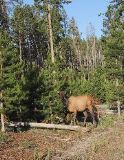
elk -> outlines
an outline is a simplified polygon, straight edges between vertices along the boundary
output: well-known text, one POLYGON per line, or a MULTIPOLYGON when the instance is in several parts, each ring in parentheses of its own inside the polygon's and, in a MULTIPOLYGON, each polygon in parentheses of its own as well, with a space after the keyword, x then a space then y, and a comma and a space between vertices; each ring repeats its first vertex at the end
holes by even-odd
POLYGON ((96 99, 92 96, 88 95, 74 96, 69 97, 68 99, 64 97, 66 96, 65 95, 63 91, 60 93, 60 97, 61 97, 63 102, 67 108, 65 108, 69 111, 68 112, 73 114, 74 122, 75 125, 77 113, 79 112, 83 112, 84 114, 84 125, 86 125, 86 121, 88 116, 88 112, 89 112, 92 118, 93 122, 93 123, 96 127, 96 116, 95 118, 96 114, 98 119, 98 112, 96 106, 97 105, 101 104, 100 103, 100 101, 96 99))

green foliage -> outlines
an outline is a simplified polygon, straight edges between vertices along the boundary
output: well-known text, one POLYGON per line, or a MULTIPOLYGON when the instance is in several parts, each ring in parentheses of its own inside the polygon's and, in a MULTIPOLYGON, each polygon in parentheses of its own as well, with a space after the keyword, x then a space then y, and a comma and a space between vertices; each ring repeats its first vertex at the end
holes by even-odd
MULTIPOLYGON (((36 8, 33 6, 25 5, 23 6, 17 6, 14 11, 13 16, 11 19, 13 41, 14 44, 16 44, 16 48, 17 48, 19 53, 21 49, 21 53, 22 59, 26 61, 26 65, 29 64, 33 63, 32 62, 36 63, 41 66, 42 64, 43 66, 43 61, 42 59, 47 57, 48 45, 47 35, 46 30, 46 24, 44 19, 45 18, 41 16, 36 14, 36 8)), ((42 10, 41 11, 42 13, 42 10)))
POLYGON ((104 21, 104 36, 102 40, 103 42, 103 48, 105 57, 106 65, 105 67, 106 69, 107 80, 111 82, 110 86, 107 87, 113 86, 113 91, 111 92, 110 97, 111 97, 113 93, 112 92, 116 92, 115 93, 113 96, 113 100, 116 96, 116 100, 117 99, 123 100, 123 96, 124 90, 121 89, 121 95, 119 92, 120 86, 122 86, 124 82, 124 66, 123 68, 124 62, 124 37, 123 26, 124 18, 123 20, 124 5, 123 1, 112 1, 108 8, 108 9, 106 13, 106 18, 104 21))
POLYGON ((105 74, 104 70, 100 67, 92 74, 91 73, 90 84, 91 82, 90 87, 90 91, 92 94, 93 95, 100 99, 104 102, 105 100, 105 95, 106 97, 105 92, 106 89, 104 83, 105 85, 105 74))
POLYGON ((23 103, 26 107, 25 109, 25 113, 23 113, 23 119, 26 120, 32 120, 39 121, 39 117, 40 119, 43 114, 42 115, 42 111, 40 114, 40 110, 42 110, 42 103, 41 105, 40 100, 42 96, 45 91, 45 86, 43 81, 43 77, 41 75, 40 77, 39 69, 37 67, 33 66, 32 68, 28 68, 27 72, 24 74, 25 80, 25 82, 23 86, 23 90, 25 93, 25 99, 23 99, 23 103))
POLYGON ((41 103, 43 107, 43 112, 45 116, 46 117, 50 117, 48 118, 50 121, 54 121, 55 118, 63 116, 63 113, 64 107, 58 93, 64 85, 64 80, 62 76, 61 70, 58 63, 53 64, 48 60, 45 65, 43 70, 40 74, 41 78, 42 76, 43 78, 45 89, 43 93, 42 91, 41 99, 41 103))
POLYGON ((23 110, 23 106, 21 104, 25 96, 25 94, 22 89, 23 85, 24 79, 22 76, 22 67, 19 61, 17 52, 15 50, 15 54, 13 48, 10 49, 8 45, 8 49, 4 52, 5 54, 3 58, 4 58, 3 67, 4 67, 3 72, 2 82, 4 93, 4 98, 3 96, 5 106, 5 110, 6 110, 8 114, 9 112, 11 113, 16 111, 17 112, 15 113, 20 112, 20 110, 23 110))

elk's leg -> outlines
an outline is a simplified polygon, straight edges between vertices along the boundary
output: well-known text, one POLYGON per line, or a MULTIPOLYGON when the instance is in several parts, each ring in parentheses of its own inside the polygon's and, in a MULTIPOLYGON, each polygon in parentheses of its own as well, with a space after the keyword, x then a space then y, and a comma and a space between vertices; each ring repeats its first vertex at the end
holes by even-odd
POLYGON ((77 112, 73 112, 75 113, 72 113, 73 117, 73 124, 71 119, 71 126, 72 124, 76 125, 76 120, 77 112))
POLYGON ((96 107, 96 117, 97 125, 100 121, 100 113, 98 109, 96 107))
POLYGON ((95 114, 92 106, 91 108, 90 106, 89 111, 92 117, 94 127, 95 126, 96 128, 96 125, 95 114))
POLYGON ((74 114, 73 112, 71 115, 71 125, 73 125, 74 118, 72 117, 74 117, 73 113, 74 114))
POLYGON ((84 122, 83 126, 86 126, 86 122, 88 115, 87 111, 82 112, 84 113, 84 122))
POLYGON ((74 115, 74 125, 78 124, 77 123, 77 112, 75 112, 74 115))

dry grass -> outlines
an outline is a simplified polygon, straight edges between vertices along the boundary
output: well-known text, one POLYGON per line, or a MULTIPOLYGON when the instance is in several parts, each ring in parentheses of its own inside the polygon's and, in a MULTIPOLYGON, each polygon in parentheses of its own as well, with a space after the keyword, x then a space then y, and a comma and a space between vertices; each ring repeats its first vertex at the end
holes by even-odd
POLYGON ((123 160, 124 158, 124 133, 123 135, 124 131, 124 126, 122 126, 114 128, 114 130, 112 130, 111 134, 109 134, 106 136, 105 136, 99 140, 91 144, 91 146, 87 153, 86 158, 88 160, 106 160, 104 159, 109 160, 123 160))
POLYGON ((57 160, 55 159, 62 160, 105 160, 119 160, 124 159, 124 128, 123 117, 120 118, 119 121, 117 117, 112 115, 112 116, 107 117, 109 116, 104 117, 101 121, 101 123, 98 128, 92 131, 92 133, 86 135, 81 138, 80 141, 78 139, 76 142, 73 146, 61 154, 61 157, 59 154, 54 157, 53 156, 53 160, 57 160))

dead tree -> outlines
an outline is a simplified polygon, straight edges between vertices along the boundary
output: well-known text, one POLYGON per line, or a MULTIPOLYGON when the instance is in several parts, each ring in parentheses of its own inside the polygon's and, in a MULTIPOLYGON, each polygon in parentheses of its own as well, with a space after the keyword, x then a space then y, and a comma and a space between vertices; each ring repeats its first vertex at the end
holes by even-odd
MULTIPOLYGON (((4 132, 5 132, 4 118, 3 109, 3 94, 2 89, 1 87, 0 94, 0 108, 1 114, 0 112, 1 116, 1 131, 4 132)), ((0 65, 1 72, 0 70, 1 78, 2 78, 3 71, 2 60, 2 52, 0 51, 1 67, 0 65)))
POLYGON ((49 0, 45 0, 47 1, 44 3, 46 3, 47 13, 48 24, 49 38, 50 47, 51 57, 52 63, 56 62, 55 61, 54 49, 53 38, 52 24, 51 15, 51 9, 49 0))

